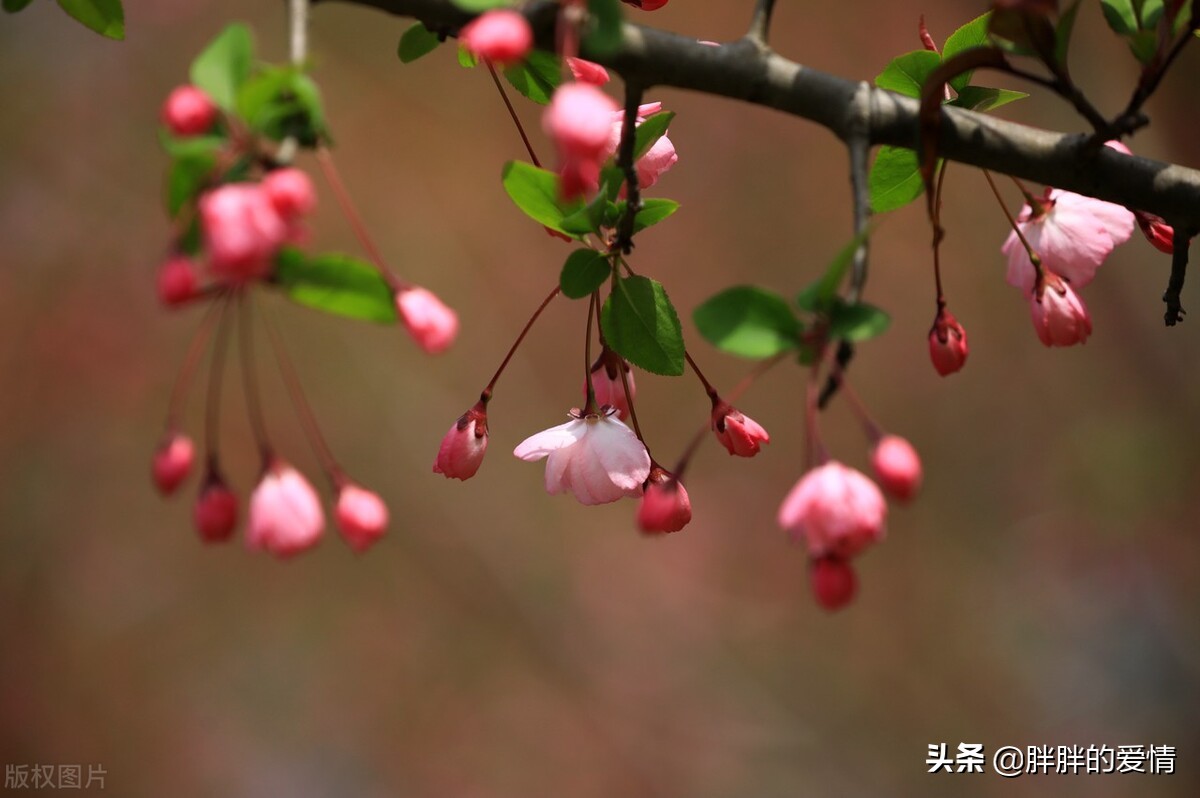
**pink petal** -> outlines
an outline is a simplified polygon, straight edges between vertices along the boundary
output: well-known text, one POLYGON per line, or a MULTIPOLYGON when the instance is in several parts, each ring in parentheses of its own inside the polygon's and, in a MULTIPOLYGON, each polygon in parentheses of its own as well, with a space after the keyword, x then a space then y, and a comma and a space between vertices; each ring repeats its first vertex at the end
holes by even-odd
POLYGON ((577 418, 570 421, 543 431, 529 437, 515 448, 513 454, 518 458, 528 462, 539 460, 560 449, 570 446, 580 440, 586 432, 586 424, 577 418))

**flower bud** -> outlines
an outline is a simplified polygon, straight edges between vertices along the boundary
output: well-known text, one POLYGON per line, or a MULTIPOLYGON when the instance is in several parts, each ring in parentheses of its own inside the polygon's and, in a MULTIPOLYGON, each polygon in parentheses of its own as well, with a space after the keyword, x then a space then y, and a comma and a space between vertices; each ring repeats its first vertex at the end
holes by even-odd
POLYGON ((456 313, 446 305, 434 294, 426 289, 418 287, 411 287, 400 290, 396 295, 396 304, 399 315, 411 337, 427 354, 438 354, 448 349, 455 339, 458 331, 458 318, 456 313))
POLYGON ((237 497, 215 470, 210 470, 193 510, 194 523, 201 538, 208 543, 224 542, 230 539, 237 524, 239 512, 239 505, 237 497))
POLYGON ((1134 211, 1135 220, 1144 236, 1155 248, 1166 254, 1174 254, 1174 229, 1159 216, 1140 211, 1134 211))
POLYGON ((499 9, 486 12, 465 26, 461 31, 460 40, 463 47, 478 57, 487 59, 499 65, 510 65, 521 61, 530 51, 533 45, 533 36, 531 28, 523 15, 511 9, 499 9))
POLYGON ((872 453, 871 462, 876 479, 885 492, 901 503, 907 503, 918 493, 922 480, 922 466, 918 454, 912 445, 904 438, 894 435, 886 435, 879 440, 872 453))
POLYGON ((621 0, 626 3, 644 11, 652 11, 661 8, 667 4, 670 0, 621 0))
POLYGON ((1067 282, 1052 272, 1046 271, 1030 297, 1032 321, 1039 338, 1046 347, 1065 346, 1085 343, 1092 330, 1091 320, 1086 307, 1067 282))
POLYGON ((160 301, 168 307, 175 307, 184 304, 197 296, 198 279, 191 259, 182 255, 176 255, 167 259, 160 267, 157 279, 157 290, 160 301))
POLYGON ((609 72, 598 64, 579 58, 569 57, 565 60, 575 80, 584 83, 600 86, 607 84, 610 80, 609 72))
POLYGON ((161 110, 161 120, 174 135, 185 137, 198 135, 206 132, 212 128, 218 113, 217 107, 205 92, 192 85, 185 85, 176 88, 169 94, 161 110))
POLYGON ((842 559, 834 557, 825 557, 813 561, 811 567, 811 583, 814 596, 818 604, 824 609, 831 612, 842 608, 850 603, 857 593, 857 577, 850 563, 842 559))
POLYGON ((486 451, 488 440, 487 416, 485 406, 482 401, 460 417, 443 438, 433 466, 433 472, 442 474, 446 477, 465 481, 475 475, 481 465, 486 451))
POLYGON ((317 203, 316 190, 307 173, 293 166, 274 170, 265 175, 261 182, 261 186, 271 204, 280 216, 288 220, 311 213, 315 208, 317 203))
POLYGON ((678 532, 691 521, 692 515, 690 499, 685 488, 678 479, 660 467, 654 466, 645 484, 636 517, 639 528, 646 534, 678 532))
POLYGON ((605 154, 611 131, 613 114, 618 111, 617 103, 593 85, 582 83, 569 83, 561 86, 556 90, 543 116, 543 129, 554 142, 564 160, 595 161, 605 154))
POLYGON ((346 484, 340 489, 335 510, 335 519, 344 539, 353 550, 360 553, 368 548, 386 532, 389 520, 389 513, 386 505, 378 495, 354 484, 346 484))
POLYGON ((791 490, 780 507, 777 517, 779 525, 795 539, 806 542, 811 557, 819 558, 831 555, 847 560, 884 537, 887 505, 877 485, 860 472, 834 460, 808 471, 791 490))
POLYGON ((713 408, 711 420, 714 432, 719 442, 733 455, 751 457, 757 454, 763 444, 770 443, 769 435, 763 427, 753 420, 722 400, 716 399, 713 403, 713 408))
POLYGON ((249 513, 248 548, 263 549, 281 558, 289 557, 314 546, 320 540, 325 524, 324 514, 314 487, 293 467, 277 457, 268 467, 251 495, 249 513))
POLYGON ((947 376, 961 370, 969 354, 969 350, 965 331, 951 312, 941 309, 938 314, 929 334, 929 348, 931 360, 936 371, 942 376, 947 376))
MULTIPOLYGON (((629 397, 626 396, 624 383, 621 376, 623 371, 627 380, 631 397, 636 396, 636 387, 633 374, 627 361, 606 348, 593 365, 591 371, 591 380, 597 407, 609 406, 617 410, 618 418, 625 420, 629 415, 629 397)), ((587 385, 586 380, 583 386, 583 394, 586 401, 587 385)))
POLYGON ((199 212, 211 268, 215 276, 233 283, 266 276, 272 270, 274 257, 289 235, 289 228, 277 211, 260 184, 250 183, 230 183, 204 193, 199 200, 199 212))
POLYGON ((193 466, 195 449, 192 440, 185 435, 175 432, 169 432, 160 444, 153 458, 152 467, 152 478, 161 495, 170 496, 185 481, 193 466))

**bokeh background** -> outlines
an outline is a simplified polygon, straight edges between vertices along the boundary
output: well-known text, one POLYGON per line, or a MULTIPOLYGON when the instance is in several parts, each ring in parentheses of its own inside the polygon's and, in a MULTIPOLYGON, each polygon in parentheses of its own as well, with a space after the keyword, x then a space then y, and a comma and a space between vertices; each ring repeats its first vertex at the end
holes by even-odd
MULTIPOLYGON (((234 18, 252 23, 264 58, 284 59, 284 4, 197 0, 130 1, 125 44, 93 36, 45 0, 0 24, 0 762, 8 764, 93 763, 106 768, 106 794, 137 796, 608 796, 981 795, 1193 796, 1200 793, 1200 451, 1200 328, 1163 329, 1161 297, 1169 262, 1138 237, 1119 249, 1085 293, 1096 327, 1086 347, 1050 352, 1032 334, 1026 303, 1003 281, 1004 222, 979 173, 957 168, 948 176, 944 260, 952 308, 969 329, 972 357, 962 374, 941 381, 928 365, 925 338, 933 312, 928 232, 917 205, 886 219, 874 238, 870 298, 894 314, 891 333, 861 348, 852 376, 881 423, 917 443, 928 477, 920 501, 891 513, 889 540, 861 560, 862 594, 850 610, 827 616, 810 599, 805 556, 774 525, 774 511, 802 468, 801 372, 780 367, 740 402, 773 436, 761 457, 734 461, 709 440, 689 474, 696 518, 684 532, 652 541, 634 531, 631 501, 593 509, 542 492, 542 468, 507 456, 524 436, 558 422, 577 399, 583 303, 555 302, 514 361, 493 402, 491 451, 479 476, 464 485, 429 473, 442 433, 472 401, 514 335, 555 280, 566 250, 512 208, 498 182, 502 162, 524 155, 486 73, 461 70, 449 46, 408 67, 394 57, 406 21, 332 2, 313 13, 313 61, 327 100, 341 168, 383 250, 403 275, 444 295, 462 314, 462 339, 445 357, 423 357, 400 330, 357 324, 273 301, 320 419, 349 471, 389 500, 394 528, 368 556, 354 557, 335 537, 292 563, 199 542, 190 525, 191 490, 167 503, 152 491, 147 472, 176 372, 200 311, 167 312, 156 304, 152 281, 166 241, 157 109, 201 46, 234 18), (1179 748, 1175 776, 927 776, 926 746, 936 743, 1169 745, 1179 748)), ((844 148, 826 130, 770 111, 665 89, 652 94, 680 114, 671 132, 682 159, 654 191, 684 203, 676 219, 640 237, 635 265, 665 282, 682 313, 735 281, 792 292, 815 275, 850 234, 844 148)), ((893 55, 915 47, 920 12, 938 40, 986 7, 982 2, 779 4, 773 39, 779 51, 826 71, 869 80, 893 55)), ((1148 109, 1156 122, 1131 143, 1141 154, 1200 166, 1195 91, 1200 55, 1193 47, 1148 109)), ((640 415, 655 453, 670 463, 707 413, 696 381, 638 374, 640 415)), ((1136 65, 1089 1, 1079 19, 1073 67, 1102 108, 1117 109, 1136 79, 1136 65)), ((732 40, 743 32, 751 2, 678 2, 641 19, 703 39, 732 40)), ((272 366, 264 364, 271 429, 282 451, 312 474, 316 469, 272 366)), ((225 446, 231 477, 245 491, 256 469, 235 376, 229 384, 225 446)), ((866 444, 852 416, 837 403, 823 422, 835 455, 862 467, 866 444)), ((311 230, 314 248, 359 251, 327 194, 311 230)), ((1051 128, 1083 129, 1063 103, 1036 97, 1002 113, 1051 128)), ((685 332, 712 379, 729 388, 749 366, 709 349, 685 317, 685 332)), ((1198 281, 1189 281, 1184 305, 1200 306, 1198 281)), ((536 133, 537 109, 518 105, 536 133)))

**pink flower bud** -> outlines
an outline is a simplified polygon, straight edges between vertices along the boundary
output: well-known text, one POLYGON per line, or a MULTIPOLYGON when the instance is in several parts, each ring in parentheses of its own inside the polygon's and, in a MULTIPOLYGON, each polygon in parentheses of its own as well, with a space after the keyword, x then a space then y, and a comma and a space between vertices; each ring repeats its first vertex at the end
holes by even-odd
POLYGON ((317 203, 316 190, 307 173, 297 168, 288 167, 270 171, 261 181, 262 188, 277 213, 286 220, 309 214, 315 209, 317 203))
POLYGON ((161 495, 170 496, 185 481, 193 466, 195 450, 192 440, 185 435, 175 432, 169 432, 160 444, 153 458, 152 467, 152 478, 161 495))
POLYGON ((439 354, 449 348, 455 339, 458 331, 458 318, 455 312, 441 301, 436 295, 426 289, 418 287, 411 287, 399 291, 396 296, 397 309, 402 321, 409 333, 419 346, 428 354, 439 354))
POLYGON ((368 548, 385 533, 389 520, 389 514, 387 506, 377 494, 353 484, 347 484, 340 489, 335 510, 335 519, 344 539, 353 550, 360 553, 368 548))
POLYGON ((160 301, 171 308, 184 304, 197 296, 198 280, 191 258, 181 255, 176 255, 167 259, 160 268, 157 279, 157 290, 160 301))
POLYGON ((713 404, 712 427, 719 442, 733 455, 751 457, 757 454, 763 444, 769 443, 770 439, 766 430, 756 422, 722 400, 715 400, 713 404))
MULTIPOLYGON (((596 404, 599 409, 608 406, 616 409, 618 419, 625 420, 629 415, 629 405, 621 375, 623 371, 632 396, 636 397, 636 387, 633 374, 628 363, 622 358, 606 348, 592 367, 591 372, 596 404)), ((582 391, 586 402, 587 384, 585 380, 582 391)))
POLYGON ((871 460, 874 473, 879 484, 887 493, 901 503, 907 503, 917 494, 922 481, 922 465, 918 454, 912 445, 904 438, 894 435, 885 435, 876 445, 873 451, 871 460))
POLYGON ((969 354, 969 350, 965 331, 951 312, 941 309, 929 334, 929 348, 931 360, 936 371, 942 376, 947 376, 961 370, 969 354))
POLYGON ((644 488, 637 512, 637 522, 640 529, 647 534, 678 532, 691 521, 692 514, 689 496, 684 486, 673 476, 660 467, 653 467, 644 488))
POLYGON ((564 160, 597 160, 602 158, 608 145, 612 124, 612 116, 618 109, 617 103, 595 86, 583 83, 571 83, 560 86, 555 93, 543 116, 543 128, 553 141, 564 160))
POLYGON ((670 169, 679 159, 674 146, 670 139, 665 135, 658 139, 642 157, 636 162, 636 169, 640 188, 650 188, 657 183, 661 175, 670 169))
POLYGON ((433 472, 442 474, 446 477, 465 481, 475 475, 482 463, 488 443, 488 431, 485 405, 482 401, 460 417, 443 438, 433 466, 433 472))
POLYGON ((288 228, 260 184, 235 183, 221 186, 202 195, 199 202, 199 211, 211 268, 215 276, 228 281, 237 282, 263 277, 271 271, 273 258, 290 233, 288 228))
POLYGON ((1032 321, 1039 338, 1046 347, 1067 346, 1085 343, 1092 331, 1091 319, 1085 306, 1066 281, 1053 272, 1045 271, 1043 280, 1035 289, 1030 297, 1032 321))
POLYGON ((831 557, 814 560, 811 567, 811 583, 814 596, 819 605, 824 609, 831 612, 842 608, 850 603, 857 593, 857 577, 851 565, 843 559, 831 557))
POLYGON ((315 545, 321 537, 325 523, 324 514, 317 493, 309 482, 293 467, 277 458, 269 466, 251 495, 249 513, 248 548, 263 549, 281 558, 290 557, 315 545))
POLYGON ((1167 254, 1174 254, 1174 229, 1159 216, 1140 211, 1135 211, 1134 215, 1138 225, 1145 238, 1157 249, 1167 254))
POLYGON ((462 28, 460 39, 463 47, 478 57, 487 59, 499 65, 508 65, 521 61, 533 47, 533 36, 531 28, 523 15, 510 9, 501 9, 486 12, 462 28))
POLYGON ((626 3, 644 11, 652 11, 661 8, 667 4, 670 0, 621 0, 626 3))
POLYGON ((887 506, 879 487, 863 474, 836 461, 831 461, 807 472, 787 495, 778 512, 777 521, 794 539, 805 541, 812 558, 819 558, 832 555, 845 559, 855 556, 868 546, 884 538, 887 506))
POLYGON ((186 85, 175 88, 169 94, 161 110, 161 121, 167 126, 171 133, 177 136, 193 136, 204 133, 211 129, 217 117, 218 109, 206 93, 194 86, 186 85))
POLYGON ((228 487, 222 478, 211 470, 193 509, 193 519, 198 532, 203 541, 210 543, 224 542, 230 539, 237 524, 239 512, 239 505, 237 497, 228 487))
POLYGON ((568 57, 566 62, 575 80, 597 86, 606 85, 610 80, 610 76, 606 69, 598 64, 580 58, 568 57))

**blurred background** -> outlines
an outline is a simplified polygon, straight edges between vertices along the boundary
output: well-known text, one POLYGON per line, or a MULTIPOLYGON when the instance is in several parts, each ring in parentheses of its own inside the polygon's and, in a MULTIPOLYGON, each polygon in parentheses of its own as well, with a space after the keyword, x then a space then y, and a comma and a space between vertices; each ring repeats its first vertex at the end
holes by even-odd
MULTIPOLYGON (((860 560, 861 595, 849 610, 828 616, 811 600, 805 555, 774 525, 775 510, 802 468, 801 372, 776 369, 738 403, 773 433, 761 457, 735 461, 709 439, 688 475, 696 519, 681 533, 649 540, 635 532, 632 501, 592 509, 543 493, 542 468, 507 456, 523 437, 560 421, 578 398, 582 303, 554 302, 501 382, 491 408, 491 450, 478 477, 464 484, 429 473, 441 435, 473 401, 531 311, 554 283, 567 250, 511 207, 498 181, 501 164, 524 153, 486 73, 460 69, 449 46, 407 67, 394 54, 407 21, 335 2, 315 9, 311 44, 344 176, 385 253, 403 276, 437 291, 459 310, 464 325, 457 347, 436 360, 421 355, 401 330, 343 321, 273 300, 317 414, 347 469, 391 504, 392 531, 371 553, 357 558, 335 537, 291 563, 199 541, 189 521, 194 485, 163 502, 147 478, 172 384, 201 311, 167 312, 156 303, 153 278, 168 239, 156 115, 200 48, 232 19, 253 24, 263 58, 285 59, 283 3, 161 0, 128 3, 128 42, 111 43, 80 27, 45 0, 0 23, 0 762, 102 764, 107 794, 138 796, 607 796, 982 795, 1193 796, 1200 793, 1200 451, 1200 326, 1163 327, 1161 296, 1170 262, 1135 234, 1084 292, 1096 329, 1086 347, 1049 351, 1035 339, 1025 301, 1003 281, 1004 220, 977 171, 954 168, 947 179, 943 260, 951 307, 970 332, 971 360, 962 374, 939 380, 927 361, 926 336, 934 310, 927 228, 918 204, 885 219, 874 237, 870 299, 894 315, 890 334, 861 348, 852 376, 880 423, 917 444, 928 472, 923 496, 891 514, 888 541, 860 560), (1176 775, 1081 776, 926 775, 927 746, 936 742, 999 745, 1176 745, 1176 775)), ((670 132, 682 159, 652 192, 683 203, 674 220, 639 237, 635 266, 667 284, 698 360, 717 384, 729 389, 749 367, 704 345, 689 321, 692 307, 731 283, 754 282, 790 294, 814 276, 850 236, 845 150, 826 130, 778 113, 666 89, 650 95, 679 114, 670 132)), ((870 80, 894 54, 916 48, 919 12, 939 42, 986 2, 860 3, 779 5, 772 41, 781 53, 828 72, 870 80)), ((1200 52, 1191 48, 1148 109, 1155 123, 1130 142, 1139 154, 1200 166, 1195 90, 1200 52)), ((638 374, 639 413, 655 454, 670 464, 708 412, 696 381, 638 374)), ((1072 69, 1102 109, 1118 109, 1136 80, 1136 64, 1089 1, 1080 15, 1072 69)), ((752 2, 676 2, 659 12, 628 16, 700 38, 731 41, 744 31, 752 2)), ((310 474, 317 470, 272 365, 264 363, 269 423, 281 450, 310 474)), ((245 492, 257 472, 236 378, 230 378, 224 443, 231 479, 245 492)), ((845 406, 837 402, 822 423, 835 456, 864 468, 867 442, 845 406)), ((1001 114, 1061 131, 1084 129, 1066 105, 1045 96, 1011 106, 1001 114)), ((311 232, 313 249, 360 251, 326 191, 311 232)), ((522 100, 517 107, 543 147, 536 108, 522 100)), ((1200 307, 1200 280, 1190 280, 1183 304, 1200 307)), ((198 433, 200 401, 191 402, 188 424, 198 433)))

